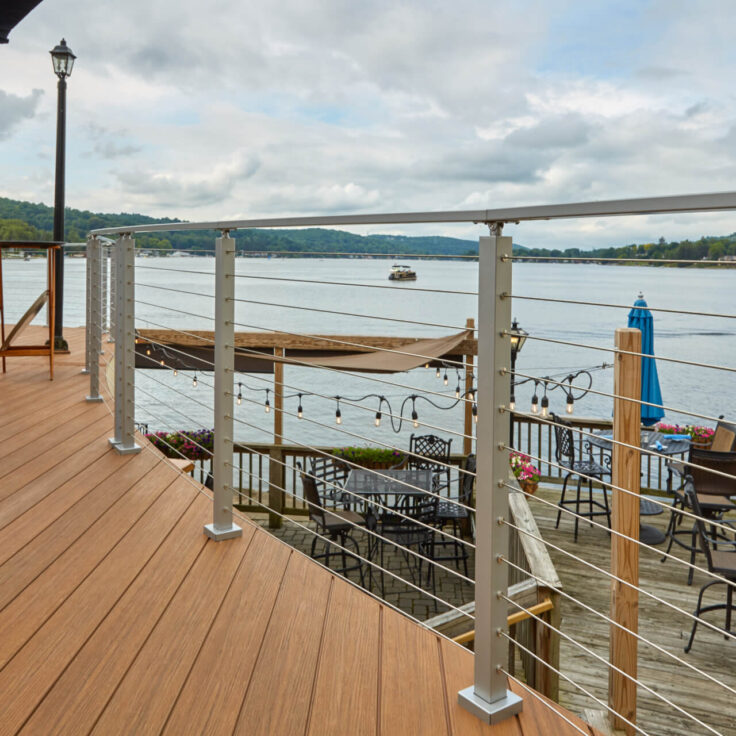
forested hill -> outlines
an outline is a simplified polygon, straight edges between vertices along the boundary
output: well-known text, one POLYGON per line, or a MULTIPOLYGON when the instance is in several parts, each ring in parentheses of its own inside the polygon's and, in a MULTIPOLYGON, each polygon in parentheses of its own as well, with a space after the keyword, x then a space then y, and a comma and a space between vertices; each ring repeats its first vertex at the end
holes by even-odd
MULTIPOLYGON (((252 229, 234 232, 238 251, 255 252, 291 251, 296 253, 313 252, 377 253, 392 256, 419 254, 459 256, 477 254, 477 242, 440 236, 413 237, 392 235, 373 235, 363 236, 338 230, 314 228, 295 230, 270 230, 252 229)), ((582 256, 596 258, 619 259, 622 263, 637 259, 682 260, 717 260, 731 256, 736 257, 736 233, 726 236, 705 236, 696 241, 685 240, 668 242, 662 237, 656 242, 587 250, 573 248, 558 250, 527 248, 514 244, 514 251, 532 258, 553 256, 572 259, 582 256)), ((53 209, 46 205, 29 203, 0 197, 0 240, 50 240, 53 223, 53 209)), ((131 213, 105 214, 66 208, 66 242, 82 242, 91 229, 137 224, 171 223, 179 220, 168 218, 153 218, 131 213)), ((136 236, 136 245, 141 248, 164 251, 175 249, 198 251, 212 251, 216 234, 213 230, 136 236)))
MULTIPOLYGON (((469 240, 436 236, 414 237, 391 235, 373 235, 363 236, 338 230, 314 228, 301 230, 271 230, 253 229, 237 231, 233 234, 238 250, 262 252, 287 250, 299 252, 309 251, 363 253, 379 253, 389 255, 412 254, 463 255, 477 252, 477 243, 469 240)), ((53 208, 40 204, 33 204, 0 197, 0 240, 50 240, 53 226, 53 208)), ((83 242, 89 230, 134 224, 169 223, 179 221, 171 218, 153 218, 135 214, 104 214, 67 208, 65 214, 65 241, 70 242, 83 242)), ((142 248, 168 250, 173 249, 212 250, 216 235, 214 231, 197 231, 189 233, 166 233, 136 236, 136 245, 142 248)))

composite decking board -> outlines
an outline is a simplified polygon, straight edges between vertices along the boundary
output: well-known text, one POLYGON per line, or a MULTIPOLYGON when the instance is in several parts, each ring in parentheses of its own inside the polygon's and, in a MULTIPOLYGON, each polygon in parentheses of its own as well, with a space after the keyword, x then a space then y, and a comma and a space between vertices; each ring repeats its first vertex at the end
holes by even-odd
POLYGON ((440 669, 439 651, 436 644, 437 635, 423 629, 393 610, 384 607, 382 619, 381 653, 380 734, 403 734, 407 736, 429 734, 448 734, 447 704, 445 697, 443 680, 444 676, 440 669))
POLYGON ((37 405, 42 398, 54 396, 65 386, 70 382, 77 382, 81 388, 88 384, 88 377, 86 382, 81 374, 78 366, 55 366, 55 381, 48 381, 48 367, 34 376, 26 373, 15 376, 0 373, 0 395, 2 399, 0 403, 0 422, 4 423, 7 419, 26 404, 37 405))
POLYGON ((294 552, 262 531, 257 530, 239 570, 191 670, 178 696, 163 733, 172 736, 179 736, 184 733, 211 734, 232 734, 237 718, 244 691, 251 677, 282 582, 289 558, 294 552))
POLYGON ((65 461, 68 456, 87 444, 92 437, 96 437, 104 428, 109 427, 110 417, 102 416, 94 421, 85 428, 68 437, 61 433, 56 438, 58 443, 35 457, 29 458, 25 464, 18 467, 0 480, 0 499, 6 498, 16 491, 37 478, 49 469, 65 461))
MULTIPOLYGON (((199 494, 172 531, 124 594, 80 650, 41 702, 21 731, 26 736, 78 733, 88 734, 168 605, 205 546, 208 537, 195 531, 210 519, 211 508, 208 500, 199 494)), ((192 729, 190 733, 205 733, 192 729)))
POLYGON ((0 466, 0 483, 14 470, 30 462, 37 456, 48 450, 53 448, 58 444, 59 436, 71 436, 80 433, 86 436, 85 429, 99 419, 108 419, 110 415, 107 407, 100 403, 92 404, 81 403, 65 416, 61 416, 45 424, 44 429, 36 433, 29 430, 22 433, 12 442, 4 443, 6 447, 13 447, 0 455, 2 462, 0 466))
POLYGON ((34 633, 97 567, 117 551, 116 546, 125 541, 130 534, 135 532, 137 522, 146 520, 152 506, 162 493, 162 480, 165 476, 160 467, 145 476, 125 494, 126 498, 109 509, 80 537, 29 583, 24 568, 7 565, 9 573, 2 587, 4 608, 0 613, 0 631, 9 632, 0 639, 0 669, 4 666, 34 633))
MULTIPOLYGON (((167 479, 168 473, 161 468, 151 472, 156 462, 147 460, 139 463, 127 463, 97 485, 83 499, 47 527, 0 567, 0 621, 2 621, 2 610, 12 601, 39 575, 58 560, 58 564, 53 571, 53 578, 69 583, 85 571, 92 570, 100 555, 105 554, 135 520, 142 515, 155 498, 155 493, 167 479)), ((60 596, 65 585, 57 583, 55 592, 60 596)))
POLYGON ((255 530, 252 525, 244 525, 243 536, 225 543, 208 542, 105 708, 91 733, 108 735, 133 733, 139 736, 160 733, 172 708, 244 557, 255 530))
POLYGON ((445 682, 446 694, 450 724, 450 733, 471 736, 524 736, 518 717, 513 717, 507 720, 493 728, 477 719, 458 703, 457 693, 473 683, 473 659, 467 656, 467 652, 456 645, 439 637, 437 641, 441 651, 441 657, 445 682))
POLYGON ((84 396, 80 394, 80 389, 84 388, 84 383, 72 380, 62 380, 59 384, 54 386, 55 390, 51 392, 35 387, 31 390, 26 386, 21 387, 0 379, 1 408, 0 413, 0 437, 6 439, 10 431, 16 431, 15 424, 24 427, 23 421, 34 423, 52 412, 52 408, 61 405, 78 401, 84 401, 84 396))
POLYGON ((307 735, 312 736, 342 736, 346 732, 345 713, 351 713, 350 736, 371 736, 377 733, 378 665, 380 606, 377 601, 361 593, 347 582, 337 577, 334 582, 325 624, 324 637, 313 695, 307 735))
POLYGON ((253 671, 233 734, 256 736, 275 734, 303 734, 306 726, 319 652, 322 644, 322 630, 333 576, 315 567, 314 563, 300 554, 292 554, 264 639, 264 643, 253 671))
POLYGON ((107 440, 107 430, 69 458, 68 464, 59 465, 0 502, 0 564, 81 499, 93 488, 127 462, 126 458, 112 451, 107 440))
POLYGON ((116 547, 74 591, 13 658, 0 673, 0 689, 5 701, 0 726, 0 734, 13 734, 22 726, 80 649, 104 619, 150 559, 192 503, 196 494, 186 482, 174 482, 164 496, 160 496, 149 510, 130 530, 116 547))
POLYGON ((40 406, 25 406, 18 417, 0 421, 0 442, 4 442, 11 437, 30 428, 45 422, 48 418, 65 411, 68 407, 81 402, 87 403, 80 394, 80 387, 74 384, 64 383, 61 391, 57 392, 51 397, 46 397, 40 406))

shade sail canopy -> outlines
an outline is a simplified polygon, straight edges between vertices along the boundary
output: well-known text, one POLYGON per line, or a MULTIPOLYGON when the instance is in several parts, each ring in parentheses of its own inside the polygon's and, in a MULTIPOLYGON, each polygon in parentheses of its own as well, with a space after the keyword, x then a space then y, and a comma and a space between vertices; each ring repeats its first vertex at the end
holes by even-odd
POLYGON ((357 353, 351 353, 329 356, 301 356, 290 361, 288 354, 283 360, 284 363, 304 364, 341 370, 377 373, 394 373, 408 371, 453 352, 468 336, 468 332, 461 332, 450 336, 410 341, 396 348, 357 353))
POLYGON ((43 0, 3 0, 0 3, 0 43, 8 43, 8 35, 13 28, 43 0))
MULTIPOLYGON (((628 314, 628 327, 640 329, 642 336, 642 345, 641 352, 646 355, 642 358, 641 383, 641 401, 662 405, 662 398, 656 365, 654 357, 644 357, 648 356, 654 356, 653 318, 641 293, 628 314)), ((641 404, 641 421, 646 426, 651 426, 664 417, 664 410, 659 406, 650 406, 646 404, 641 404)))

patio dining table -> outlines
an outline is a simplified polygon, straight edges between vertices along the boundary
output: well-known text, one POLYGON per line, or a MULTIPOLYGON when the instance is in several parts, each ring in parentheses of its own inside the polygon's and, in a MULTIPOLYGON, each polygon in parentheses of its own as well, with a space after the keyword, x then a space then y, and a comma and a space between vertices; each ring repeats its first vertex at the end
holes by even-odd
MULTIPOLYGON (((654 430, 641 430, 640 445, 642 454, 656 453, 669 456, 683 455, 689 451, 691 442, 689 438, 685 438, 663 434, 654 430)), ((605 431, 586 436, 584 442, 600 449, 608 453, 612 453, 613 443, 613 431, 605 431)), ((653 546, 665 542, 665 535, 653 526, 640 524, 640 541, 653 546)), ((663 510, 661 506, 645 499, 640 499, 640 515, 645 516, 662 514, 663 510)))

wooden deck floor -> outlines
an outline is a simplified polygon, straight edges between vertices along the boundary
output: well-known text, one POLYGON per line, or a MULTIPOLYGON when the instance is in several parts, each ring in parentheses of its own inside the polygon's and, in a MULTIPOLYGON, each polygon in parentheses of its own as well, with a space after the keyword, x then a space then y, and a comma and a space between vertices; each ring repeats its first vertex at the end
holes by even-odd
POLYGON ((56 380, 49 383, 46 361, 28 358, 8 361, 8 373, 0 376, 0 722, 0 735, 9 734, 306 734, 380 734, 385 735, 484 734, 530 736, 595 732, 569 713, 577 729, 514 685, 525 701, 524 713, 492 728, 483 726, 456 704, 456 691, 472 682, 472 655, 378 602, 245 520, 243 538, 214 544, 201 531, 211 514, 209 497, 148 446, 141 454, 120 457, 107 446, 113 423, 107 404, 86 403, 87 381, 82 374, 84 332, 67 329, 72 355, 57 358, 56 380))
MULTIPOLYGON (((685 709, 724 736, 736 736, 736 702, 730 693, 646 644, 640 642, 638 652, 638 678, 658 694, 685 709)), ((736 689, 736 644, 704 626, 699 626, 691 653, 683 652, 693 624, 687 617, 644 595, 639 596, 639 634, 660 647, 736 689)), ((564 518, 555 530, 555 509, 532 499, 530 505, 545 540, 605 570, 610 570, 610 541, 607 532, 581 523, 578 544, 573 544, 572 521, 564 518)), ((640 587, 688 612, 694 612, 700 587, 707 580, 703 574, 696 573, 692 587, 687 585, 687 568, 672 560, 661 563, 661 554, 642 549, 640 556, 640 587)), ((607 577, 551 547, 550 554, 566 592, 601 613, 609 614, 610 586, 607 577)), ((639 686, 638 693, 638 725, 650 735, 689 736, 713 733, 639 686)), ((602 619, 568 600, 562 600, 562 630, 608 661, 609 625, 602 619)), ((608 667, 569 642, 562 640, 560 670, 606 703, 607 697, 608 667)), ((560 702, 578 714, 589 708, 603 710, 593 701, 561 678, 560 683, 560 702)), ((643 518, 646 523, 665 530, 669 514, 643 518)), ((559 490, 540 489, 538 496, 554 504, 559 498, 559 490)), ((688 559, 688 553, 675 546, 672 553, 681 559, 688 559)), ((709 616, 714 624, 723 625, 723 612, 709 616)), ((710 595, 713 601, 725 596, 722 586, 710 595)), ((695 562, 704 564, 700 554, 695 562)))

